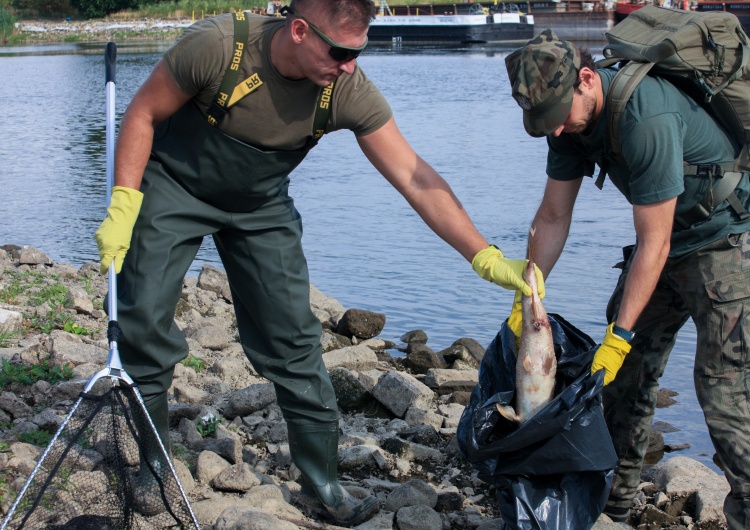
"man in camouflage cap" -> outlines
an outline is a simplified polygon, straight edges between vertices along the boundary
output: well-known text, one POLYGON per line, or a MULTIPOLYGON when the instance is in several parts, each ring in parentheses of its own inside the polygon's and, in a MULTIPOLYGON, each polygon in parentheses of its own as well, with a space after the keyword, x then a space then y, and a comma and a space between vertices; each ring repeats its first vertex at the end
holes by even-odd
MULTIPOLYGON (((653 418, 658 383, 680 328, 691 317, 698 331, 694 373, 696 390, 717 455, 731 487, 723 508, 730 530, 750 529, 750 410, 747 390, 750 386, 750 223, 750 184, 747 173, 732 172, 738 146, 701 106, 665 79, 646 75, 625 105, 613 131, 607 114, 608 96, 617 68, 597 68, 590 53, 558 38, 548 29, 505 58, 513 97, 523 111, 524 128, 531 136, 545 136, 548 146, 546 190, 533 222, 536 231, 528 249, 546 279, 561 253, 569 231, 574 205, 584 176, 592 176, 595 164, 601 168, 599 185, 606 174, 632 206, 636 244, 623 248, 622 274, 607 307, 608 328, 592 362, 592 373, 604 370, 604 411, 620 463, 605 510, 614 520, 627 521, 648 445, 648 434, 653 418), (707 175, 738 181, 730 197, 708 192, 707 175), (711 194, 716 201, 700 214, 699 205, 711 194), (621 154, 616 156, 611 145, 613 134, 619 138, 621 154)), ((521 327, 520 294, 516 297, 508 323, 518 337, 521 327)))
POLYGON ((510 77, 513 81, 512 95, 523 110, 523 120, 525 129, 531 136, 540 137, 551 133, 564 122, 571 109, 573 98, 573 86, 577 78, 580 65, 580 55, 577 48, 564 41, 560 41, 552 30, 548 29, 529 42, 526 46, 515 51, 506 58, 506 64, 510 77))

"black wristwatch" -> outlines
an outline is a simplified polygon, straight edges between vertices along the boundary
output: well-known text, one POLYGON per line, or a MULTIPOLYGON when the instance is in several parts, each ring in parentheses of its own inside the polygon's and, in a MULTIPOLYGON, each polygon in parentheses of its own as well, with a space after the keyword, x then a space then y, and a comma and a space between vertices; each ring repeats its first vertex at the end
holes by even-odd
POLYGON ((612 330, 614 334, 630 343, 635 336, 635 332, 627 330, 618 326, 615 323, 612 330))

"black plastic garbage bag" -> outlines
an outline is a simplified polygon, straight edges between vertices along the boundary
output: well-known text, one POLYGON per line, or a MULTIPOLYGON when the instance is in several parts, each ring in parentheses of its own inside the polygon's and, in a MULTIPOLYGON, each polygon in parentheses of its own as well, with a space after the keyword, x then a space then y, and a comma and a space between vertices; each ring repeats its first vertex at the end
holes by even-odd
POLYGON ((593 341, 558 315, 549 314, 558 361, 555 392, 555 398, 543 409, 521 426, 502 417, 497 411, 496 404, 512 405, 515 389, 516 348, 514 335, 505 323, 487 349, 479 369, 479 381, 461 418, 458 429, 458 443, 463 454, 479 472, 479 477, 485 482, 496 485, 499 507, 507 528, 522 530, 586 530, 592 527, 604 508, 611 486, 617 459, 601 408, 602 372, 590 376, 590 365, 597 347, 593 341))

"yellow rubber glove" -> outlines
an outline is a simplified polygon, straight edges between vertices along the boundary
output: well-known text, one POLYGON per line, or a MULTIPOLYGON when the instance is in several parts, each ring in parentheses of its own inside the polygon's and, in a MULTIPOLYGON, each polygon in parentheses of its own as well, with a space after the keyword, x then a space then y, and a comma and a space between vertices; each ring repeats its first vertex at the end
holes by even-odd
MULTIPOLYGON (((531 296, 531 289, 523 279, 522 276, 527 264, 527 260, 513 260, 505 258, 502 253, 497 247, 489 246, 489 247, 477 253, 472 261, 472 268, 483 278, 504 288, 522 291, 527 296, 531 296)), ((543 277, 539 269, 535 267, 540 298, 544 296, 544 282, 543 277)))
POLYGON ((120 273, 124 258, 130 246, 133 227, 139 213, 143 198, 143 194, 139 191, 131 188, 116 186, 112 188, 110 204, 107 210, 108 214, 96 232, 95 236, 101 259, 100 270, 101 274, 106 274, 114 258, 115 272, 120 273))
POLYGON ((520 338, 523 327, 521 292, 517 291, 510 315, 508 319, 508 324, 515 337, 517 351, 520 346, 520 338))
POLYGON ((613 328, 615 324, 611 323, 607 328, 604 340, 596 352, 592 362, 591 373, 593 374, 601 369, 605 369, 604 385, 607 385, 615 379, 616 375, 623 363, 626 356, 631 351, 631 346, 629 342, 613 333, 613 328))

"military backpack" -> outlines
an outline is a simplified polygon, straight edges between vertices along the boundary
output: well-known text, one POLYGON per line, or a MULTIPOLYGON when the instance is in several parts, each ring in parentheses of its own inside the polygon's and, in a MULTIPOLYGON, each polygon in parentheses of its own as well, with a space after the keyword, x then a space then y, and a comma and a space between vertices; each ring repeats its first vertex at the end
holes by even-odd
POLYGON ((612 147, 616 156, 621 156, 618 128, 619 119, 637 85, 648 74, 666 79, 695 99, 735 140, 741 147, 741 152, 733 163, 725 164, 685 165, 685 174, 706 176, 711 182, 706 198, 692 211, 674 220, 677 228, 685 228, 707 217, 715 207, 726 199, 742 220, 750 216, 733 191, 745 171, 750 171, 750 42, 737 17, 730 13, 719 11, 702 13, 650 6, 646 6, 634 12, 605 34, 608 42, 603 49, 604 59, 597 62, 597 67, 605 67, 621 63, 607 94, 607 116, 612 147))

